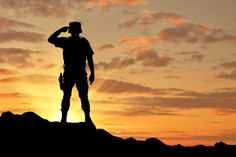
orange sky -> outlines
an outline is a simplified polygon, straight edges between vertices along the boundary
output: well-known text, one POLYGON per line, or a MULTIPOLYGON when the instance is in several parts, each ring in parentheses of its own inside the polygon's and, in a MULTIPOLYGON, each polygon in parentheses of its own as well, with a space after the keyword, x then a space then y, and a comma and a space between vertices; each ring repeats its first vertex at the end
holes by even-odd
MULTIPOLYGON (((95 73, 96 79, 89 91, 89 98, 91 102, 91 115, 97 127, 105 129, 114 135, 122 137, 133 137, 137 139, 145 139, 149 137, 155 137, 170 145, 177 144, 189 145, 202 144, 212 145, 219 140, 231 144, 236 143, 236 49, 236 0, 200 0, 196 1, 182 0, 82 0, 0 0, 0 100, 0 112, 10 111, 17 113, 32 111, 51 121, 60 121, 60 103, 62 95, 58 85, 58 74, 63 71, 62 67, 63 63, 61 49, 55 47, 47 42, 47 38, 56 30, 67 25, 71 21, 81 21, 83 31, 82 35, 88 39, 94 51, 95 73)), ((81 109, 77 91, 74 89, 68 120, 72 122, 84 121, 84 116, 81 109)), ((68 36, 65 32, 62 36, 68 36)))

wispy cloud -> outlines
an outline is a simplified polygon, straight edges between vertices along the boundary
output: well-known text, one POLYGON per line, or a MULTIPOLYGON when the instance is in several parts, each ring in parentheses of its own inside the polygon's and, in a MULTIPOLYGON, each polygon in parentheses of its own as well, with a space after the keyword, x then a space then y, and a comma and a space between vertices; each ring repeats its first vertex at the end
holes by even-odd
POLYGON ((219 64, 219 66, 218 67, 226 69, 236 69, 236 61, 232 61, 230 62, 226 62, 219 64))
POLYGON ((134 47, 128 49, 126 53, 133 55, 131 56, 133 57, 128 57, 124 58, 118 57, 112 58, 112 60, 107 62, 101 61, 95 64, 95 67, 98 69, 107 70, 118 69, 122 69, 138 63, 141 63, 142 66, 147 67, 164 67, 169 65, 173 59, 167 56, 161 56, 153 49, 151 49, 147 47, 134 47))
POLYGON ((113 94, 132 93, 142 94, 155 95, 159 95, 170 94, 182 92, 184 91, 181 89, 170 88, 164 89, 158 89, 145 86, 129 82, 126 82, 113 79, 107 79, 97 78, 96 81, 95 85, 90 88, 94 89, 92 88, 96 89, 97 92, 102 93, 113 94))
POLYGON ((202 55, 200 51, 181 51, 183 52, 179 52, 175 53, 178 55, 187 56, 191 55, 190 56, 189 60, 192 62, 192 61, 196 62, 200 62, 199 63, 203 61, 203 59, 207 56, 203 54, 202 55))
POLYGON ((123 37, 125 38, 121 38, 120 37, 119 42, 125 44, 140 45, 147 46, 152 44, 156 44, 157 43, 157 39, 156 38, 146 37, 133 38, 123 37))
POLYGON ((1 35, 0 42, 2 42, 17 41, 30 42, 32 43, 44 41, 45 39, 45 35, 40 33, 25 31, 8 30, 4 31, 0 31, 0 37, 1 35))
POLYGON ((5 29, 6 28, 8 29, 13 27, 14 28, 20 27, 24 27, 28 28, 35 27, 34 25, 24 22, 22 22, 18 20, 15 19, 2 16, 0 16, 0 26, 1 30, 3 28, 5 29))
POLYGON ((10 75, 19 74, 19 72, 15 70, 8 69, 0 68, 0 75, 10 75))
POLYGON ((167 23, 174 24, 176 25, 185 23, 186 20, 185 19, 182 15, 176 13, 166 12, 157 12, 146 10, 144 10, 143 13, 142 24, 149 24, 153 22, 151 21, 163 20, 167 22, 167 23))
POLYGON ((71 14, 72 10, 78 9, 78 7, 81 9, 92 9, 97 7, 107 11, 110 7, 119 5, 120 6, 136 6, 143 5, 147 4, 149 0, 72 0, 74 1, 56 0, 26 0, 20 2, 17 0, 0 0, 0 5, 1 9, 11 9, 15 14, 20 15, 26 15, 33 14, 33 15, 46 17, 51 16, 60 18, 61 17, 63 18, 68 16, 71 14))
POLYGON ((236 69, 235 69, 231 72, 222 72, 217 75, 217 77, 227 79, 236 80, 236 69))
POLYGON ((126 51, 126 53, 130 55, 131 54, 133 58, 132 60, 135 60, 131 63, 141 63, 142 66, 147 67, 164 67, 169 65, 173 59, 170 57, 162 55, 162 56, 155 50, 148 47, 149 46, 157 43, 157 39, 156 38, 148 37, 144 37, 132 38, 124 37, 119 39, 119 42, 123 44, 127 44, 129 46, 126 51))
POLYGON ((236 113, 235 109, 215 109, 214 112, 216 115, 225 116, 231 115, 236 113))
POLYGON ((84 8, 90 9, 95 7, 99 7, 103 9, 107 9, 112 6, 117 5, 125 5, 132 6, 143 5, 147 3, 149 1, 147 0, 91 0, 93 1, 89 0, 90 1, 86 0, 78 0, 78 2, 83 4, 84 8))
POLYGON ((173 59, 171 57, 165 56, 161 56, 153 49, 146 47, 137 47, 133 48, 132 47, 129 51, 128 49, 128 53, 132 54, 139 63, 140 61, 143 66, 156 67, 164 67, 169 65, 173 59))
POLYGON ((32 62, 30 60, 32 54, 36 54, 41 53, 40 51, 32 50, 17 48, 0 48, 0 64, 8 64, 17 67, 32 67, 34 66, 32 62))
POLYGON ((181 78, 181 76, 173 75, 169 75, 165 76, 165 78, 172 79, 177 79, 181 78))
POLYGON ((208 108, 220 111, 228 114, 232 114, 236 113, 236 104, 235 106, 236 98, 236 88, 229 88, 219 89, 207 92, 202 92, 190 91, 182 89, 168 88, 153 88, 136 84, 129 82, 120 81, 112 79, 97 79, 95 86, 91 88, 99 93, 115 94, 109 102, 108 98, 105 103, 112 104, 115 102, 118 104, 136 105, 154 107, 172 108, 183 109, 193 109, 208 108), (129 93, 129 96, 123 97, 122 98, 121 94, 129 93), (137 96, 133 96, 134 93, 137 96))
POLYGON ((60 6, 53 7, 49 6, 44 7, 46 6, 44 6, 35 8, 32 10, 33 14, 37 15, 46 16, 44 17, 49 16, 64 17, 68 16, 70 13, 69 14, 69 9, 66 5, 62 5, 60 6))
POLYGON ((190 23, 185 23, 183 24, 182 24, 167 28, 165 28, 161 31, 158 34, 159 39, 163 41, 169 42, 180 43, 178 42, 195 43, 201 43, 206 44, 218 42, 224 42, 222 41, 233 43, 235 44, 236 42, 236 35, 226 33, 224 30, 216 28, 211 28, 207 26, 190 23))
POLYGON ((236 141, 236 134, 234 130, 231 131, 233 132, 227 132, 219 133, 215 135, 194 135, 184 134, 184 136, 177 135, 177 136, 162 137, 158 137, 161 139, 170 140, 197 140, 212 141, 212 144, 214 144, 214 142, 219 141, 228 141, 232 142, 236 141))
POLYGON ((57 64, 49 63, 42 66, 43 69, 49 69, 53 68, 57 66, 57 64))
POLYGON ((185 109, 200 108, 209 108, 216 109, 229 110, 230 108, 231 113, 236 113, 236 108, 235 104, 236 100, 236 89, 233 90, 212 92, 206 93, 190 92, 190 94, 186 94, 186 91, 181 94, 176 94, 180 96, 168 97, 161 97, 163 96, 157 97, 149 97, 145 96, 131 97, 125 99, 127 100, 121 100, 124 101, 128 104, 145 105, 150 105, 162 107, 173 108, 185 109))
POLYGON ((223 69, 223 71, 218 74, 217 77, 221 78, 228 79, 236 80, 236 61, 233 61, 229 62, 225 62, 218 65, 217 68, 223 69))
POLYGON ((176 110, 169 110, 164 108, 160 108, 151 106, 145 106, 133 105, 135 106, 130 105, 130 107, 125 106, 127 107, 125 109, 117 110, 105 110, 99 111, 103 114, 117 115, 128 116, 132 116, 130 117, 137 116, 150 116, 154 115, 165 116, 182 116, 182 114, 177 113, 176 110))
POLYGON ((131 107, 126 109, 123 111, 122 112, 123 115, 130 116, 149 116, 153 115, 166 116, 180 116, 183 115, 179 113, 175 110, 174 112, 174 110, 170 110, 162 108, 155 107, 151 106, 151 107, 147 105, 148 106, 144 106, 134 105, 136 106, 131 106, 131 107))
POLYGON ((24 75, 12 77, 9 77, 1 79, 0 80, 1 83, 8 83, 23 82, 37 84, 54 84, 58 83, 57 78, 53 76, 47 75, 35 74, 31 74, 33 75, 24 75))
POLYGON ((23 14, 27 15, 28 14, 32 14, 40 16, 49 16, 64 17, 68 15, 69 15, 69 9, 67 4, 62 0, 56 0, 58 1, 52 0, 44 0, 40 1, 36 0, 25 0, 21 2, 20 2, 16 0, 10 0, 6 1, 4 0, 0 0, 0 7, 3 9, 11 9, 17 14, 23 15, 23 14))
POLYGON ((0 97, 2 97, 7 98, 5 97, 9 98, 8 97, 12 98, 16 98, 29 97, 30 95, 24 93, 14 92, 12 93, 0 93, 0 97))
POLYGON ((190 139, 195 139, 199 140, 199 139, 203 140, 207 140, 222 141, 236 141, 236 133, 234 132, 229 133, 231 132, 224 132, 226 133, 221 133, 214 136, 215 135, 199 135, 191 136, 190 139))
POLYGON ((125 58, 115 57, 117 58, 113 58, 110 62, 104 62, 102 61, 95 64, 95 68, 105 70, 120 69, 125 68, 134 64, 135 62, 136 61, 132 58, 125 58))
POLYGON ((115 47, 113 44, 104 44, 100 46, 99 45, 98 50, 104 51, 103 50, 111 49, 115 47))
POLYGON ((137 17, 131 16, 133 17, 129 17, 121 21, 121 23, 119 25, 120 28, 130 28, 139 24, 139 19, 140 21, 139 17, 137 17))
POLYGON ((144 34, 149 34, 149 32, 150 26, 154 24, 159 21, 162 22, 164 22, 173 25, 178 25, 182 24, 186 22, 186 19, 181 15, 176 13, 168 12, 152 11, 148 10, 144 10, 141 15, 135 15, 129 16, 125 19, 120 22, 119 27, 122 28, 130 28, 135 26, 139 26, 144 34))

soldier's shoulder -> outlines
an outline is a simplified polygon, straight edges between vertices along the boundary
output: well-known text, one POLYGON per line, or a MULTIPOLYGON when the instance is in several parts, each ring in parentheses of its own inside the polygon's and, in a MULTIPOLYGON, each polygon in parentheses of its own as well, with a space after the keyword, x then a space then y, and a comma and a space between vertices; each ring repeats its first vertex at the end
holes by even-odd
POLYGON ((80 36, 80 38, 81 40, 88 41, 88 39, 86 37, 82 36, 80 36))

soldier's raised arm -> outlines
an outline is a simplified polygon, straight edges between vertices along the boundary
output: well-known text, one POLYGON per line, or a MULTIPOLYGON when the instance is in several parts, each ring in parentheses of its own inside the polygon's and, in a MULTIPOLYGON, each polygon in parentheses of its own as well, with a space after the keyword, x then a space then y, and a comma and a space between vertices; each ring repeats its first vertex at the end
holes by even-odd
POLYGON ((54 44, 56 44, 58 37, 60 34, 61 33, 63 32, 67 32, 69 28, 70 27, 67 26, 63 27, 54 32, 48 39, 48 42, 54 44))

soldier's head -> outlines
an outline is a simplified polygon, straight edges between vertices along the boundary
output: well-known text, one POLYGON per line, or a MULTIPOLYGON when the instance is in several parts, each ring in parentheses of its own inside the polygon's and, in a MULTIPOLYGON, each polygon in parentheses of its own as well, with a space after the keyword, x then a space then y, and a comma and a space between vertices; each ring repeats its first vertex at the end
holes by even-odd
POLYGON ((80 34, 81 33, 82 33, 81 23, 79 22, 70 22, 69 25, 69 34, 70 32, 72 36, 75 35, 75 36, 80 34))

